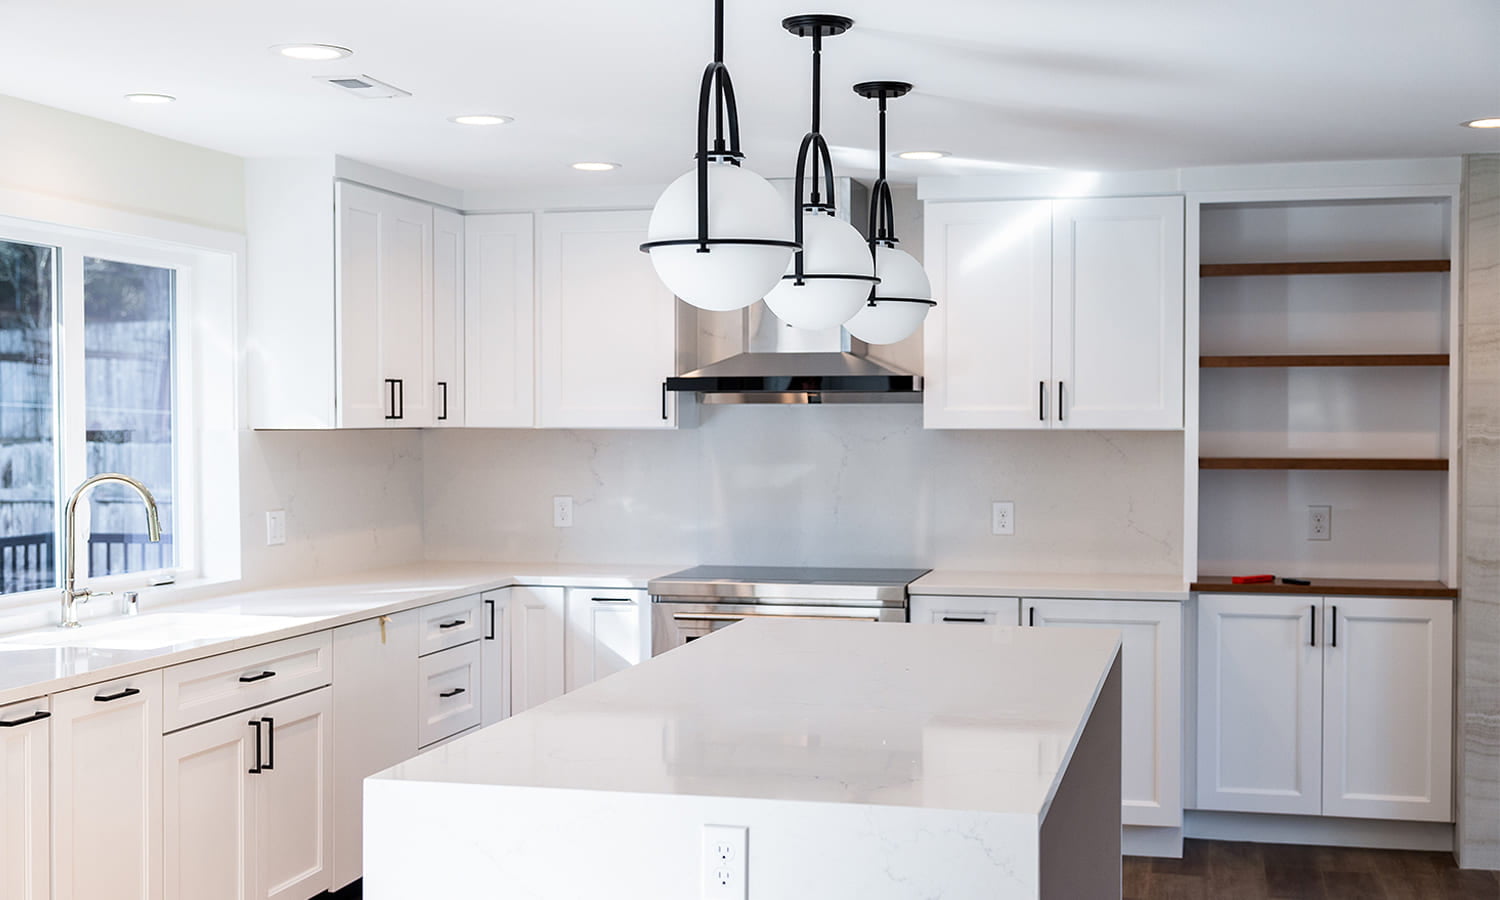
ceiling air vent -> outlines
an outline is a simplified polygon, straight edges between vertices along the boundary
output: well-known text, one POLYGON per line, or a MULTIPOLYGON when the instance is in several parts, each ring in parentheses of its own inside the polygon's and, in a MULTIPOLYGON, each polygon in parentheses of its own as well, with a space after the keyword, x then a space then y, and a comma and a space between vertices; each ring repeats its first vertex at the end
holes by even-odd
POLYGON ((411 96, 410 92, 401 89, 373 78, 367 75, 357 76, 323 77, 317 78, 353 96, 362 99, 384 99, 411 96))

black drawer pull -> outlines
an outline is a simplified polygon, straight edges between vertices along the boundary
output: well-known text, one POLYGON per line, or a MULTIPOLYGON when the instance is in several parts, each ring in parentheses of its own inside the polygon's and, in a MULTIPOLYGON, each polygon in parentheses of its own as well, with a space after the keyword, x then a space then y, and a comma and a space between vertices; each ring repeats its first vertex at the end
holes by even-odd
POLYGON ((110 695, 98 695, 94 698, 96 702, 109 702, 140 694, 140 690, 132 687, 126 688, 118 693, 110 695))
POLYGON ((632 597, 595 597, 591 599, 595 602, 608 603, 629 603, 634 602, 632 597))
POLYGON ((1332 606, 1332 614, 1330 618, 1331 624, 1331 637, 1330 646, 1336 649, 1338 636, 1337 627, 1337 606, 1332 606))
POLYGON ((482 601, 488 608, 488 618, 489 630, 484 640, 494 640, 496 637, 496 601, 490 599, 486 599, 482 601))
POLYGON ((942 622, 953 623, 964 623, 983 624, 986 620, 981 617, 963 617, 946 616, 942 617, 942 622))
POLYGON ((241 675, 238 680, 241 683, 252 683, 274 677, 277 673, 269 670, 265 670, 255 675, 241 675))
POLYGON ((466 624, 466 620, 462 619, 458 619, 439 624, 439 628, 444 630, 460 626, 466 624))
POLYGON ((466 692, 466 689, 462 688, 453 688, 453 689, 439 693, 439 697, 444 699, 453 697, 466 692))
POLYGON ((248 770, 248 774, 259 774, 262 772, 261 749, 262 721, 255 719, 251 719, 248 724, 254 729, 255 761, 254 767, 248 770))
POLYGON ((267 744, 267 754, 266 761, 262 768, 268 771, 274 769, 274 719, 269 717, 262 717, 261 721, 266 724, 267 744))
POLYGON ((8 728, 27 724, 49 718, 51 714, 47 711, 38 711, 29 716, 19 719, 4 721, 0 721, 0 727, 8 728))

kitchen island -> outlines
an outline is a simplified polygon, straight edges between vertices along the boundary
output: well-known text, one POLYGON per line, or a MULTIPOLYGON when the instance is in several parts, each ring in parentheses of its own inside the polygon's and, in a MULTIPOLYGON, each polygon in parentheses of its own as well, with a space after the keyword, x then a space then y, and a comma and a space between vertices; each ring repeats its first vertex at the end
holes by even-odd
POLYGON ((370 900, 404 900, 415 897, 653 900, 836 898, 1118 898, 1120 894, 1120 738, 1119 637, 1115 631, 950 627, 885 623, 748 620, 394 767, 366 781, 364 896, 370 900), (746 847, 731 842, 728 868, 712 824, 746 828, 746 847), (726 892, 715 882, 746 880, 726 892))

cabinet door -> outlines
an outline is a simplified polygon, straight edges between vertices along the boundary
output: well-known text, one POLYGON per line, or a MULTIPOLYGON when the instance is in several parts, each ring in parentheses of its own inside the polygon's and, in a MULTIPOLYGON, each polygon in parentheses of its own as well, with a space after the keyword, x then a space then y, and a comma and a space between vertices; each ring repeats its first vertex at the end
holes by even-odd
POLYGON ((913 623, 930 624, 975 624, 1016 626, 1020 621, 1020 599, 1012 597, 929 596, 912 596, 909 602, 909 621, 913 623))
POLYGON ((594 590, 572 589, 567 591, 566 666, 565 688, 570 691, 637 664, 651 655, 645 643, 650 633, 648 617, 650 597, 642 590, 594 590))
POLYGON ((415 755, 418 749, 417 610, 411 610, 344 626, 333 631, 332 653, 335 678, 332 690, 333 714, 338 726, 334 734, 333 799, 334 842, 333 889, 340 889, 362 876, 363 779, 415 755))
POLYGON ((50 900, 49 736, 48 701, 44 698, 0 708, 0 900, 50 900))
POLYGON ((163 738, 163 823, 164 897, 168 900, 247 900, 254 896, 255 814, 251 784, 256 775, 260 737, 265 726, 256 710, 180 730, 163 738))
POLYGON ((1323 814, 1333 816, 1451 822, 1451 740, 1453 717, 1453 610, 1448 600, 1327 597, 1325 603, 1323 762, 1323 814))
POLYGON ((419 702, 419 744, 425 748, 482 723, 481 655, 478 641, 422 657, 418 666, 419 702))
POLYGON ((535 392, 535 289, 533 243, 534 220, 530 213, 466 216, 464 315, 465 349, 465 424, 477 427, 533 427, 536 423, 535 392))
POLYGON ((485 631, 480 643, 481 663, 481 724, 487 726, 508 717, 511 709, 510 634, 510 588, 487 592, 481 596, 485 631))
POLYGON ((925 323, 924 425, 929 428, 1047 428, 1051 419, 1051 202, 1028 201, 937 203, 927 205, 925 239, 927 267, 938 303, 925 323))
POLYGON ((1122 823, 1127 825, 1176 826, 1182 823, 1181 704, 1181 609, 1177 603, 1080 599, 1044 599, 1023 601, 1023 619, 1034 626, 1118 629, 1122 640, 1122 823))
POLYGON ((565 646, 564 589, 549 587, 514 587, 510 589, 512 714, 517 714, 562 694, 565 688, 565 646))
POLYGON ((1198 636, 1198 809, 1317 815, 1321 810, 1322 647, 1314 629, 1321 601, 1307 596, 1200 594, 1198 636))
POLYGON ((160 841, 162 818, 162 676, 159 670, 131 677, 52 695, 51 755, 54 880, 54 900, 159 900, 162 896, 162 855, 160 841))
POLYGON ((1184 205, 1182 197, 1055 200, 1052 225, 1053 244, 1052 371, 1056 382, 1053 420, 1056 426, 1083 429, 1175 429, 1183 426, 1184 205))
POLYGON ((675 400, 664 393, 664 380, 676 373, 676 300, 657 277, 649 259, 637 248, 646 238, 649 210, 613 212, 573 212, 540 216, 539 368, 539 425, 554 428, 675 428, 675 400))
POLYGON ((434 383, 432 424, 436 427, 458 427, 465 425, 465 327, 464 323, 465 245, 465 224, 463 215, 447 209, 433 209, 433 343, 432 362, 434 383))
POLYGON ((331 888, 332 822, 329 813, 331 794, 329 763, 331 759, 331 689, 324 688, 262 707, 256 711, 264 724, 265 753, 262 773, 254 777, 250 787, 254 793, 255 897, 265 900, 305 900, 331 888))

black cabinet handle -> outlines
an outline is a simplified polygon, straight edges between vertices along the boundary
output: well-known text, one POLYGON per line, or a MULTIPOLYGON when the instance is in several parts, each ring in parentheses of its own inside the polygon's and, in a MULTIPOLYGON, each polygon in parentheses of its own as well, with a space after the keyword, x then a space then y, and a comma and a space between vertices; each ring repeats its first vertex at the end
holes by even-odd
POLYGON ((1028 611, 1029 615, 1029 619, 1028 624, 1033 627, 1035 626, 1035 607, 1031 607, 1028 611))
POLYGON ((1310 615, 1310 646, 1316 647, 1316 631, 1317 605, 1312 605, 1310 615))
POLYGON ((383 379, 389 391, 391 413, 385 416, 385 420, 400 420, 404 418, 404 381, 400 379, 383 379))
POLYGON ((669 420, 668 411, 668 391, 666 381, 662 381, 661 408, 661 417, 663 421, 669 420))
POLYGON ((1046 393, 1045 381, 1039 381, 1039 421, 1045 421, 1046 417, 1045 413, 1046 393))
POLYGON ((260 774, 262 771, 261 748, 261 730, 262 724, 261 720, 255 719, 251 719, 248 724, 254 729, 255 761, 254 767, 248 770, 248 774, 260 774))
POLYGON ((444 699, 453 697, 466 692, 466 689, 462 688, 453 688, 453 689, 439 693, 439 697, 444 699))
POLYGON ((1064 384, 1062 380, 1059 380, 1058 387, 1058 404, 1057 417, 1059 422, 1064 421, 1064 384))
POLYGON ((981 617, 977 618, 973 617, 961 617, 943 616, 941 620, 948 623, 966 623, 983 624, 986 620, 981 617))
POLYGON ((1330 647, 1337 648, 1337 606, 1332 606, 1331 633, 1330 647))
POLYGON ((98 695, 94 698, 96 702, 109 702, 140 694, 141 690, 131 687, 111 695, 98 695))
POLYGON ((595 602, 606 603, 629 603, 633 602, 633 599, 629 597, 594 597, 591 599, 595 602))
POLYGON ((460 626, 466 624, 466 620, 462 619, 456 619, 445 623, 440 623, 438 627, 443 630, 444 630, 460 626))
POLYGON ((482 601, 488 608, 488 632, 484 639, 487 640, 494 640, 496 636, 495 601, 490 599, 486 599, 482 601))
POLYGON ((47 711, 38 711, 29 716, 19 719, 4 721, 0 721, 0 728, 16 727, 49 718, 51 714, 47 711))
POLYGON ((267 754, 266 761, 262 768, 267 771, 274 769, 274 719, 269 717, 262 717, 261 721, 266 724, 267 746, 267 754))
POLYGON ((437 421, 446 421, 448 417, 448 387, 447 382, 440 381, 436 382, 441 390, 441 412, 437 417, 437 421))
POLYGON ((237 679, 241 683, 252 683, 273 677, 278 673, 268 670, 264 670, 259 673, 252 675, 242 675, 237 679))

